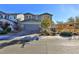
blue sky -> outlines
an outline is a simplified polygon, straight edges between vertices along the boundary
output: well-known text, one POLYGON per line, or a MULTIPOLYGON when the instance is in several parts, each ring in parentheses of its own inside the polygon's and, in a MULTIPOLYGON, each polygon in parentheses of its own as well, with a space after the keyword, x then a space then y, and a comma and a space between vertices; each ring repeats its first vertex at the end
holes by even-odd
POLYGON ((46 13, 44 12, 53 14, 53 18, 51 18, 55 21, 54 22, 60 21, 64 22, 67 21, 68 18, 72 16, 74 17, 75 16, 79 16, 79 5, 77 4, 0 4, 0 11, 3 11, 9 13, 7 12, 12 13, 26 13, 28 12, 36 14, 46 13))

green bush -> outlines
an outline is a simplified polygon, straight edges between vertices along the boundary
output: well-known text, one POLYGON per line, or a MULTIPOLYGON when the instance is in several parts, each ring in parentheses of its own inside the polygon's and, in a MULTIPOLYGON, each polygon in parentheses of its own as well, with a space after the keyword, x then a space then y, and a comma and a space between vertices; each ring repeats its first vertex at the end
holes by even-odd
POLYGON ((9 28, 5 29, 5 30, 0 32, 0 35, 3 35, 8 33, 11 32, 11 28, 9 28))
POLYGON ((1 33, 0 31, 0 35, 3 35, 8 33, 4 31, 3 31, 1 33))
POLYGON ((72 36, 72 32, 62 32, 61 31, 60 36, 68 37, 72 36))
POLYGON ((11 32, 11 28, 7 28, 6 31, 7 33, 11 32))

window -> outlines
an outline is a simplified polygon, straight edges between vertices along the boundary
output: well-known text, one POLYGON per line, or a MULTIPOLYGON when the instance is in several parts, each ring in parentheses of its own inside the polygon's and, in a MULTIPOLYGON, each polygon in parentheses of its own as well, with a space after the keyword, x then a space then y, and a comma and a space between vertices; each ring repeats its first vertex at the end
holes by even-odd
POLYGON ((44 19, 49 19, 49 17, 50 16, 46 15, 45 14, 44 19))
POLYGON ((9 19, 14 19, 14 16, 9 16, 9 19))
POLYGON ((2 22, 0 20, 0 25, 2 25, 2 22))
POLYGON ((32 19, 32 16, 28 15, 27 17, 26 15, 26 19, 32 19))
POLYGON ((2 18, 1 14, 0 16, 0 20, 2 18))
POLYGON ((26 16, 26 19, 28 19, 28 16, 26 16))
POLYGON ((29 19, 31 19, 31 16, 29 16, 29 19))
POLYGON ((38 20, 38 16, 36 16, 36 20, 38 20))

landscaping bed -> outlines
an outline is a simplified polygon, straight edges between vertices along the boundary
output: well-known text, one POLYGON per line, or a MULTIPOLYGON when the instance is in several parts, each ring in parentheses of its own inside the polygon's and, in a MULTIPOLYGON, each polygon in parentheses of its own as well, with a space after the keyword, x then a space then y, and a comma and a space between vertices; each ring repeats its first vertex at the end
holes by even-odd
POLYGON ((65 37, 69 37, 73 35, 72 32, 62 32, 58 35, 65 37))

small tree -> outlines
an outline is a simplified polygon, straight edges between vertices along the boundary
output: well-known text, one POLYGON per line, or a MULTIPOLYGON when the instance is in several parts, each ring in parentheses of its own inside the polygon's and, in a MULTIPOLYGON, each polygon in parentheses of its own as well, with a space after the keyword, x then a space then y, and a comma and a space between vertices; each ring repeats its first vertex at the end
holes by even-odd
POLYGON ((76 16, 75 19, 76 22, 79 23, 79 16, 76 16))
POLYGON ((48 18, 46 18, 42 20, 41 23, 41 27, 43 32, 50 34, 50 29, 52 25, 52 20, 48 18))
POLYGON ((74 23, 74 19, 75 18, 71 17, 69 19, 68 17, 68 22, 66 23, 74 23))

